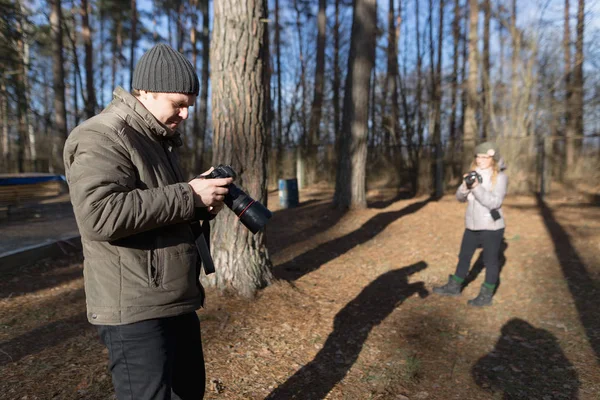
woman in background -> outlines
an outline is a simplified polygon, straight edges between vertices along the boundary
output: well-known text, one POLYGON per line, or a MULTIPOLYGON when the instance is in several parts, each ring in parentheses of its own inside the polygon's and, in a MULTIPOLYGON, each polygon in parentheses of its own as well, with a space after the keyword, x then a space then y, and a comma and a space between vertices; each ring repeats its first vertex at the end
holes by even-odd
POLYGON ((475 147, 475 158, 471 166, 471 172, 464 175, 464 179, 455 194, 459 202, 468 202, 465 219, 466 228, 463 237, 460 250, 458 263, 455 273, 449 276, 448 283, 442 286, 433 288, 433 292, 441 295, 456 296, 460 294, 469 270, 472 257, 478 247, 483 246, 483 260, 486 272, 484 282, 477 297, 467 302, 471 306, 483 306, 490 305, 498 283, 500 263, 500 251, 505 228, 505 222, 501 205, 506 194, 508 180, 504 171, 504 164, 494 143, 486 142, 475 147))

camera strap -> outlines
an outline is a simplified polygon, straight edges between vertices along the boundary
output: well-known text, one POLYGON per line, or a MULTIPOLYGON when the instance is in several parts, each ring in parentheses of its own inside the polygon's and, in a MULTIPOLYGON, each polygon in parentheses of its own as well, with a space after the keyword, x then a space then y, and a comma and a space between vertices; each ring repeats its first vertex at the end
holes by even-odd
POLYGON ((202 226, 201 233, 197 237, 195 241, 197 249, 201 258, 204 271, 206 275, 214 273, 215 269, 206 238, 210 236, 210 225, 209 221, 203 221, 202 226))

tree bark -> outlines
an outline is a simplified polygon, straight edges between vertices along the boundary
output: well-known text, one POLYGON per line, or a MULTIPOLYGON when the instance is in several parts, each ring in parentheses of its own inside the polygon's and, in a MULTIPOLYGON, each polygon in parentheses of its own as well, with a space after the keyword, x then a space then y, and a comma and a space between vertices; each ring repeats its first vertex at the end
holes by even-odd
MULTIPOLYGON (((572 83, 573 93, 571 113, 573 121, 573 134, 579 136, 584 134, 583 114, 584 104, 584 81, 583 70, 584 56, 583 51, 584 29, 584 0, 578 0, 578 6, 576 32, 575 53, 573 71, 573 85, 572 83)), ((582 147, 582 140, 571 137, 568 141, 571 149, 571 158, 568 162, 568 166, 573 166, 579 149, 582 147)))
POLYGON ((96 100, 94 84, 93 50, 93 45, 91 33, 89 25, 89 15, 91 11, 91 4, 86 0, 81 0, 82 33, 84 45, 85 53, 86 87, 86 94, 87 92, 85 110, 87 118, 92 118, 95 114, 96 104, 96 100))
POLYGON ((344 99, 341 144, 341 152, 337 170, 334 203, 340 209, 354 208, 366 208, 366 171, 369 99, 367 95, 370 91, 370 78, 375 59, 376 34, 376 0, 355 0, 354 7, 352 30, 344 99))
POLYGON ((469 4, 470 8, 469 12, 470 18, 468 54, 467 100, 463 133, 463 147, 464 151, 463 162, 463 168, 466 172, 471 162, 478 131, 476 116, 477 103, 478 74, 478 27, 479 9, 478 0, 469 0, 469 4))
MULTIPOLYGON (((231 164, 238 174, 236 185, 242 187, 250 196, 266 205, 267 193, 267 158, 270 103, 269 92, 267 9, 267 0, 220 0, 213 3, 214 21, 211 44, 212 112, 214 129, 213 150, 213 164, 231 164)), ((242 225, 231 210, 224 210, 218 216, 214 225, 212 240, 213 255, 217 272, 206 279, 211 284, 222 290, 229 290, 246 297, 252 297, 257 290, 269 284, 272 279, 271 264, 266 245, 266 238, 263 230, 254 235, 242 225)))
POLYGON ((453 48, 453 67, 451 81, 451 112, 449 124, 449 147, 451 152, 453 152, 457 136, 456 129, 457 104, 458 82, 459 49, 460 27, 460 7, 459 0, 454 0, 454 18, 452 24, 453 48))
POLYGON ((281 45, 280 34, 281 28, 279 18, 280 13, 279 0, 275 0, 275 27, 274 38, 276 50, 277 87, 277 113, 276 134, 275 143, 276 147, 275 156, 275 163, 276 179, 280 177, 282 172, 282 159, 283 147, 282 114, 283 110, 282 105, 281 69, 281 45))
MULTIPOLYGON (((394 0, 389 0, 388 17, 388 37, 387 60, 387 66, 386 83, 384 87, 384 94, 383 99, 384 105, 383 109, 386 114, 385 125, 386 136, 392 138, 391 142, 400 143, 398 124, 399 116, 398 91, 397 85, 398 73, 398 52, 397 45, 398 33, 395 22, 394 0), (387 110, 388 96, 392 102, 390 102, 391 108, 388 115, 387 110)), ((387 143, 388 145, 385 150, 391 157, 391 143, 387 143)))
POLYGON ((341 128, 340 125, 340 102, 341 80, 341 71, 339 58, 340 48, 340 22, 339 18, 340 14, 340 0, 335 0, 335 17, 333 37, 333 42, 334 46, 333 53, 333 78, 332 83, 333 99, 332 97, 333 105, 334 133, 335 143, 335 154, 339 155, 340 137, 341 128))
POLYGON ((137 31, 137 5, 136 0, 131 0, 131 18, 132 16, 131 25, 130 40, 131 44, 130 51, 130 55, 129 59, 130 63, 129 67, 130 71, 130 90, 133 89, 133 78, 135 53, 137 34, 136 29, 137 31))
POLYGON ((55 117, 55 125, 57 136, 53 144, 53 157, 52 163, 55 163, 57 170, 61 171, 64 169, 61 155, 65 140, 68 134, 65 95, 65 79, 63 50, 62 15, 61 0, 51 0, 51 6, 50 21, 52 40, 53 64, 54 111, 55 117))
POLYGON ((318 30, 314 89, 309 126, 307 148, 308 152, 306 157, 308 164, 308 184, 314 184, 317 177, 317 164, 319 137, 319 130, 321 121, 324 85, 325 61, 326 29, 326 14, 327 0, 319 0, 319 9, 317 19, 318 30))
POLYGON ((491 9, 490 0, 484 0, 482 4, 484 13, 483 51, 482 64, 483 73, 482 76, 482 94, 481 98, 482 122, 482 128, 481 133, 484 141, 488 139, 490 135, 490 107, 492 107, 491 98, 490 75, 490 25, 491 9))

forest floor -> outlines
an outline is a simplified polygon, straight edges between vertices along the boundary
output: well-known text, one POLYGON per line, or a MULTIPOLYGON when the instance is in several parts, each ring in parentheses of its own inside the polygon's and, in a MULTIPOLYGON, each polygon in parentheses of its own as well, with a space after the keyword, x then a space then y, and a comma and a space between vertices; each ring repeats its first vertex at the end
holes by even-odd
MULTIPOLYGON (((276 191, 270 194, 269 207, 275 212, 266 232, 277 281, 250 300, 229 297, 208 289, 207 307, 200 312, 207 373, 207 399, 527 399, 600 399, 600 206, 584 195, 554 196, 544 202, 534 197, 507 197, 504 207, 507 223, 500 284, 492 307, 477 309, 465 303, 476 295, 485 274, 478 252, 474 258, 470 282, 460 297, 447 298, 432 294, 432 287, 444 283, 454 269, 464 226, 464 204, 457 203, 451 193, 439 200, 426 197, 407 198, 385 189, 369 190, 369 209, 342 213, 330 208, 331 189, 320 185, 301 192, 301 206, 279 211, 276 191)), ((85 317, 81 254, 72 254, 61 259, 45 261, 2 276, 0 283, 0 399, 114 399, 106 351, 85 317)))

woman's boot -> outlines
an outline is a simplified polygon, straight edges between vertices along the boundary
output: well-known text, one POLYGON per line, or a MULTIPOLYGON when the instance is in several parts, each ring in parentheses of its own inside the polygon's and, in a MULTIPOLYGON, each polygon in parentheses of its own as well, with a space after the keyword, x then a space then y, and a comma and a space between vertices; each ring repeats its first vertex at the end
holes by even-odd
POLYGON ((490 285, 482 284, 479 295, 473 299, 468 301, 469 306, 470 305, 479 307, 491 305, 495 287, 490 285))
POLYGON ((442 286, 433 288, 433 292, 441 295, 450 296, 456 296, 460 295, 462 287, 462 283, 459 278, 453 275, 449 275, 448 283, 442 286))

